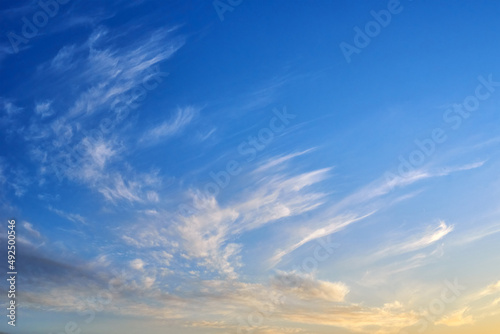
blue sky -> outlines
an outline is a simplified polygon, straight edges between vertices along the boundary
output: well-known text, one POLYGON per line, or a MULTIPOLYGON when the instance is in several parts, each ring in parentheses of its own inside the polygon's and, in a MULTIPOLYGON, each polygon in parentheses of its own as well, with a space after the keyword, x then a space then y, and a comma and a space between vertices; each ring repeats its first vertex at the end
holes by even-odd
MULTIPOLYGON (((493 333, 500 323, 499 220, 499 153, 500 72, 498 43, 500 5, 490 1, 460 1, 452 6, 427 0, 375 1, 178 1, 41 1, 5 1, 0 4, 2 35, 0 43, 0 176, 1 220, 17 220, 18 316, 16 328, 0 322, 0 333, 166 333, 306 333, 493 333)), ((2 283, 2 297, 7 295, 8 285, 2 283)))

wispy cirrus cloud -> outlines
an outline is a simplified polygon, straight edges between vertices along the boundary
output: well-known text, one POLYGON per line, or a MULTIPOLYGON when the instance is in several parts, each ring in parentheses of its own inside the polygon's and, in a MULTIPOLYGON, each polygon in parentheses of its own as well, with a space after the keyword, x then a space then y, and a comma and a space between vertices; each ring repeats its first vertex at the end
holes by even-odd
POLYGON ((454 226, 446 224, 444 221, 440 221, 438 225, 433 228, 429 227, 423 232, 418 233, 410 232, 410 236, 403 240, 391 240, 384 242, 389 244, 371 252, 370 255, 363 256, 361 259, 350 259, 349 262, 360 268, 366 268, 366 271, 359 283, 366 286, 377 286, 385 283, 390 277, 428 264, 441 256, 443 252, 442 245, 436 245, 454 230, 454 226), (390 259, 390 263, 381 265, 377 263, 384 259, 390 259), (412 254, 401 260, 392 259, 407 254, 412 254), (427 252, 426 250, 432 246, 437 246, 427 252))
MULTIPOLYGON (((456 167, 449 167, 432 170, 426 169, 417 170, 409 173, 403 176, 395 176, 389 177, 385 176, 374 181, 342 199, 335 204, 327 208, 320 216, 322 221, 327 223, 310 230, 305 237, 300 236, 298 241, 292 242, 291 245, 279 250, 268 260, 271 267, 277 265, 281 260, 285 256, 307 243, 330 234, 335 233, 343 229, 352 223, 362 220, 369 217, 382 208, 398 202, 405 198, 411 198, 413 195, 399 197, 395 200, 386 203, 377 201, 380 199, 401 187, 405 187, 425 179, 450 175, 451 173, 479 168, 487 161, 481 161, 475 163, 467 164, 456 167)), ((417 248, 422 245, 433 240, 432 238, 441 236, 441 233, 448 234, 453 228, 445 225, 443 228, 440 224, 439 230, 436 235, 429 236, 430 239, 417 240, 412 244, 401 245, 399 248, 408 247, 408 249, 417 248)), ((304 230, 301 230, 301 234, 304 235, 304 230)))
POLYGON ((123 200, 133 203, 136 202, 158 202, 159 195, 153 190, 160 187, 162 183, 162 178, 158 176, 157 170, 147 173, 142 173, 130 175, 126 178, 120 173, 111 173, 104 179, 99 181, 96 185, 97 190, 108 200, 114 203, 123 200))
POLYGON ((378 251, 373 254, 370 258, 373 260, 382 258, 390 256, 394 256, 407 253, 412 252, 423 249, 430 246, 439 241, 453 231, 454 227, 453 225, 447 225, 444 221, 440 221, 438 226, 432 229, 421 235, 414 237, 409 238, 409 239, 402 242, 397 242, 378 251))
POLYGON ((403 175, 399 175, 388 173, 382 177, 370 183, 359 190, 348 196, 337 204, 336 208, 341 209, 353 205, 358 205, 383 196, 388 194, 400 188, 408 186, 423 180, 438 177, 444 177, 456 172, 470 170, 482 167, 487 161, 480 161, 459 166, 450 167, 434 168, 432 169, 428 167, 411 171, 403 175))
POLYGON ((183 108, 178 108, 171 119, 167 121, 165 121, 159 125, 149 130, 144 134, 140 140, 141 143, 154 143, 159 141, 165 139, 178 135, 193 121, 200 110, 190 106, 183 108))
POLYGON ((122 102, 129 102, 135 93, 130 91, 144 84, 157 69, 156 67, 162 62, 172 57, 185 43, 183 37, 175 33, 176 27, 158 29, 145 36, 132 40, 125 44, 120 43, 121 34, 115 34, 107 28, 101 26, 94 28, 88 39, 81 43, 75 43, 64 45, 52 59, 38 66, 35 78, 42 76, 49 76, 60 89, 68 92, 67 108, 66 118, 72 118, 78 116, 86 116, 105 111, 118 111, 116 106, 122 102), (64 85, 64 80, 74 82, 82 88, 74 90, 68 90, 64 85))
POLYGON ((84 217, 78 214, 65 212, 65 211, 54 208, 51 206, 49 206, 48 209, 61 217, 66 219, 75 223, 84 224, 86 224, 87 223, 84 217))
POLYGON ((254 171, 256 173, 265 171, 275 167, 282 166, 287 162, 291 160, 296 157, 298 157, 311 152, 315 150, 315 148, 311 148, 303 151, 279 156, 271 158, 266 161, 254 171))
POLYGON ((430 251, 422 251, 401 260, 395 261, 391 261, 390 263, 383 265, 372 265, 373 263, 369 259, 363 259, 357 262, 351 258, 349 262, 365 270, 364 274, 358 282, 359 285, 371 287, 381 286, 387 283, 388 279, 394 279, 394 276, 399 275, 404 273, 429 264, 432 260, 436 260, 442 253, 440 246, 435 249, 430 251))
MULTIPOLYGON (((90 36, 84 42, 63 46, 52 59, 39 66, 34 79, 50 77, 55 89, 59 89, 66 99, 55 99, 53 95, 40 93, 34 108, 34 114, 38 116, 31 118, 30 123, 20 134, 31 148, 30 157, 38 163, 41 176, 67 179, 96 191, 112 202, 124 201, 135 202, 159 202, 159 196, 156 190, 161 183, 160 178, 156 176, 151 182, 151 173, 135 172, 126 159, 126 153, 130 151, 130 146, 124 144, 131 140, 122 128, 130 125, 126 119, 138 108, 142 96, 137 95, 139 90, 158 86, 157 78, 164 75, 157 65, 173 56, 184 43, 183 36, 176 36, 176 29, 159 29, 126 44, 118 43, 119 35, 115 35, 105 28, 99 27, 94 29, 90 36), (103 130, 99 121, 105 112, 108 130, 103 130), (73 83, 72 88, 68 91, 69 83, 73 83)), ((194 109, 187 108, 169 131, 191 120, 194 116, 194 109)), ((5 99, 4 106, 11 118, 16 111, 13 104, 5 99)))
POLYGON ((251 180, 251 185, 234 196, 232 200, 221 202, 217 197, 203 193, 199 190, 193 189, 187 192, 187 199, 190 203, 188 212, 184 213, 160 209, 147 223, 149 232, 143 231, 136 233, 125 232, 122 238, 129 244, 139 248, 165 246, 169 244, 167 240, 174 240, 178 243, 175 249, 175 256, 180 256, 222 276, 234 279, 238 277, 237 269, 241 266, 241 252, 243 245, 236 241, 240 235, 253 231, 284 219, 289 219, 314 210, 324 203, 325 194, 315 191, 312 187, 329 177, 330 168, 326 168, 298 174, 290 174, 283 171, 270 172, 266 170, 257 171, 249 170, 247 182, 251 180), (176 227, 172 230, 165 228, 166 221, 176 227))
POLYGON ((309 242, 330 235, 339 231, 343 229, 353 223, 361 220, 371 216, 374 212, 368 214, 363 216, 350 215, 342 216, 335 217, 328 220, 328 225, 324 226, 324 227, 307 232, 306 236, 301 238, 299 241, 291 245, 284 249, 280 249, 276 251, 274 255, 268 261, 270 266, 273 267, 277 265, 282 259, 282 258, 291 253, 295 250, 309 242))
POLYGON ((243 195, 240 199, 224 207, 220 207, 215 198, 206 198, 195 195, 194 201, 197 205, 197 213, 191 216, 181 218, 182 223, 179 228, 181 236, 185 240, 188 254, 210 258, 214 261, 218 258, 226 259, 237 254, 240 246, 230 243, 223 247, 226 242, 238 234, 257 229, 281 219, 292 217, 313 210, 323 203, 324 194, 305 190, 306 187, 326 179, 329 169, 324 169, 292 176, 279 174, 265 177, 258 182, 256 189, 243 195))
POLYGON ((456 245, 461 246, 473 243, 490 236, 495 234, 500 233, 500 224, 492 224, 484 228, 478 229, 480 230, 475 229, 462 234, 460 237, 454 238, 456 239, 451 242, 456 245))

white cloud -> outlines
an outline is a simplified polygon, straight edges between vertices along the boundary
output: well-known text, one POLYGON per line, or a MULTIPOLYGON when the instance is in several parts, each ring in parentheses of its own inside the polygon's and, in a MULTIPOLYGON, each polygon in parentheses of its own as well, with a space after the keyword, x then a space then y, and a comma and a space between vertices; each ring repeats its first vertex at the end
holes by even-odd
POLYGON ((272 284, 273 288, 284 293, 290 294, 298 298, 307 300, 318 299, 333 302, 340 302, 344 301, 345 297, 349 292, 349 288, 344 283, 338 282, 329 282, 315 279, 312 275, 301 274, 294 272, 285 272, 279 271, 272 280, 272 284))
POLYGON ((83 141, 85 146, 87 146, 88 150, 87 152, 92 159, 93 163, 102 169, 106 163, 110 158, 116 154, 116 152, 111 145, 101 140, 93 143, 91 143, 87 137, 83 141))
POLYGON ((145 263, 140 259, 137 259, 130 261, 130 267, 136 270, 143 270, 144 268, 145 263))
MULTIPOLYGON (((81 114, 88 115, 103 110, 103 106, 112 109, 119 102, 130 102, 125 93, 142 84, 142 80, 151 75, 148 71, 158 63, 171 57, 184 43, 183 38, 169 38, 171 30, 159 30, 155 32, 148 38, 137 43, 131 43, 129 47, 118 50, 99 47, 108 43, 112 40, 112 35, 101 29, 94 32, 85 45, 68 50, 67 53, 87 54, 87 57, 81 60, 77 67, 85 69, 78 76, 80 80, 85 80, 90 83, 90 87, 80 95, 70 109, 69 115, 73 117, 81 114)), ((68 66, 76 67, 74 62, 67 62, 68 66)), ((61 71, 68 70, 64 66, 61 71)), ((70 58, 69 54, 65 58, 70 58)))
MULTIPOLYGON (((316 219, 325 222, 319 227, 310 232, 301 231, 300 241, 296 241, 284 249, 280 249, 270 258, 269 263, 271 267, 275 266, 285 256, 305 244, 311 241, 339 231, 354 222, 361 220, 370 216, 379 210, 385 204, 376 202, 377 199, 393 191, 398 187, 402 187, 410 185, 418 181, 429 178, 448 175, 455 172, 473 169, 481 167, 485 161, 448 168, 442 168, 438 170, 430 170, 422 169, 413 171, 404 176, 383 177, 372 182, 342 199, 336 204, 329 207, 316 219), (306 238, 301 236, 307 234, 306 238)), ((399 246, 402 251, 404 247, 417 249, 421 246, 438 240, 451 231, 454 227, 440 226, 434 235, 424 236, 422 240, 417 240, 412 243, 399 246)), ((399 197, 397 199, 384 206, 396 203, 403 198, 399 197)))
POLYGON ((98 190, 104 195, 105 198, 111 201, 118 199, 125 199, 131 202, 140 202, 141 200, 137 193, 137 189, 139 185, 135 182, 131 181, 125 181, 121 175, 115 175, 111 184, 103 186, 98 190))
POLYGON ((210 138, 217 130, 217 128, 213 127, 215 128, 213 128, 207 132, 203 133, 198 133, 197 138, 200 142, 202 142, 210 138))
POLYGON ((446 176, 456 172, 474 169, 483 166, 486 161, 482 161, 455 167, 449 167, 431 170, 426 168, 411 171, 404 175, 397 175, 388 173, 383 177, 378 179, 357 191, 344 199, 335 206, 336 209, 343 209, 349 206, 361 204, 385 195, 396 189, 396 188, 408 186, 416 182, 426 179, 436 177, 446 176))
POLYGON ((32 184, 33 180, 28 174, 25 168, 19 166, 15 167, 17 168, 12 168, 9 172, 7 179, 8 184, 14 189, 14 194, 18 197, 22 197, 27 191, 28 187, 32 184))
POLYGON ((62 217, 76 223, 86 224, 86 222, 85 218, 78 214, 70 213, 65 212, 61 210, 53 208, 52 206, 49 206, 48 209, 53 212, 62 217))
POLYGON ((470 309, 468 306, 463 308, 446 315, 437 321, 436 320, 436 325, 443 325, 451 327, 456 327, 460 326, 474 324, 475 320, 473 316, 469 314, 470 309))
POLYGON ((329 176, 330 168, 325 168, 292 176, 280 173, 268 175, 254 174, 258 181, 256 184, 257 188, 253 192, 249 192, 244 200, 234 204, 234 208, 240 212, 246 213, 232 225, 233 234, 258 228, 268 223, 279 219, 298 215, 315 209, 324 203, 325 194, 319 192, 307 191, 307 187, 318 183, 324 180, 329 176))
POLYGON ((157 252, 153 252, 152 255, 159 265, 164 266, 169 266, 174 256, 171 254, 165 251, 155 251, 157 252))
POLYGON ((170 120, 166 121, 159 125, 147 131, 142 137, 140 141, 143 142, 154 142, 180 134, 193 120, 197 114, 198 110, 193 107, 189 106, 184 108, 178 108, 174 116, 170 120))
POLYGON ((41 118, 45 118, 53 115, 54 114, 54 110, 52 108, 52 101, 48 100, 46 101, 36 103, 35 108, 35 113, 39 115, 40 115, 41 118))
POLYGON ((453 242, 457 245, 463 245, 475 242, 494 234, 500 233, 500 224, 495 224, 488 226, 478 231, 476 228, 472 231, 468 231, 458 238, 453 242))
POLYGON ((422 235, 412 238, 400 243, 396 243, 374 253, 370 258, 375 259, 402 254, 419 250, 430 246, 440 240, 453 231, 454 227, 453 225, 447 225, 444 221, 440 221, 438 226, 422 235))
POLYGON ((4 128, 5 134, 10 133, 14 130, 11 129, 13 125, 20 127, 22 127, 21 124, 17 125, 16 122, 17 121, 16 117, 21 113, 22 109, 15 104, 12 100, 0 97, 0 128, 4 128))
POLYGON ((214 198, 210 198, 194 197, 198 213, 187 217, 180 216, 178 230, 183 241, 184 249, 188 256, 196 258, 201 258, 205 264, 226 274, 231 276, 235 276, 234 269, 227 263, 231 256, 236 255, 236 248, 233 246, 225 245, 229 237, 229 225, 240 215, 235 210, 230 208, 226 209, 221 209, 214 198), (226 250, 227 246, 231 248, 226 250))
POLYGON ((108 200, 114 203, 118 201, 125 200, 131 202, 143 203, 146 199, 151 202, 155 202, 159 201, 159 197, 157 193, 150 189, 160 187, 162 179, 158 175, 157 170, 149 173, 142 173, 137 175, 133 174, 125 178, 122 174, 116 173, 105 175, 99 179, 95 186, 100 193, 108 200))
POLYGON ((275 266, 280 262, 283 257, 309 242, 329 235, 339 231, 351 224, 358 221, 368 217, 373 214, 373 212, 363 216, 356 216, 352 215, 348 216, 341 216, 329 219, 328 222, 329 224, 321 228, 312 231, 307 233, 307 235, 297 242, 288 247, 283 250, 279 250, 269 259, 269 263, 271 267, 275 266))
POLYGON ((273 157, 264 163, 254 171, 256 173, 265 171, 271 168, 275 168, 280 165, 282 165, 287 162, 294 158, 311 152, 315 150, 315 148, 311 148, 300 152, 297 152, 286 155, 276 156, 278 157, 273 157))
POLYGON ((153 191, 148 191, 147 193, 147 197, 148 201, 153 202, 159 202, 159 196, 157 192, 153 191))
POLYGON ((139 223, 131 226, 128 226, 125 233, 121 232, 120 238, 124 240, 126 244, 138 248, 153 248, 160 247, 163 249, 167 249, 167 247, 172 247, 177 248, 176 242, 172 240, 173 236, 172 227, 168 225, 166 221, 171 217, 167 215, 157 215, 154 217, 149 217, 141 219, 139 223))
POLYGON ((250 230, 254 230, 283 218, 296 216, 300 214, 314 209, 323 203, 324 194, 308 191, 307 187, 317 183, 325 179, 330 169, 328 168, 292 176, 276 174, 264 176, 258 173, 253 175, 259 180, 255 185, 255 189, 250 190, 222 207, 214 197, 204 196, 197 192, 192 193, 194 214, 186 216, 178 216, 178 231, 183 243, 184 250, 189 257, 200 259, 204 265, 221 272, 231 277, 236 277, 234 269, 239 266, 239 255, 240 246, 230 242, 235 236, 250 230))
POLYGON ((37 238, 40 238, 41 236, 40 232, 34 229, 32 224, 28 222, 24 222, 23 225, 24 228, 32 235, 37 238))
MULTIPOLYGON (((388 282, 391 277, 422 266, 426 264, 429 258, 434 255, 437 255, 436 251, 425 253, 418 253, 409 258, 407 258, 401 261, 392 262, 387 265, 377 265, 367 270, 358 283, 363 286, 368 286, 370 287, 384 285, 388 282)), ((369 257, 364 259, 361 264, 357 262, 357 265, 363 268, 367 266, 366 262, 370 261, 369 257)), ((356 261, 350 260, 352 264, 356 261)))
POLYGON ((15 103, 11 100, 0 97, 0 110, 2 110, 2 114, 3 114, 9 117, 13 116, 21 112, 22 110, 23 109, 14 104, 15 103))
POLYGON ((500 280, 496 282, 489 285, 480 291, 476 294, 476 298, 479 299, 488 296, 500 293, 500 280))
POLYGON ((143 281, 144 285, 144 286, 146 289, 150 289, 152 287, 156 280, 154 277, 144 277, 143 281))
MULTIPOLYGON (((60 180, 69 179, 101 193, 107 199, 114 202, 122 200, 133 202, 159 202, 159 196, 156 190, 159 185, 150 183, 146 178, 148 173, 136 173, 131 166, 123 163, 127 149, 124 144, 121 131, 101 131, 100 124, 96 124, 102 113, 107 112, 108 126, 113 129, 127 125, 125 120, 139 105, 142 96, 137 95, 138 90, 147 91, 166 76, 159 68, 160 63, 170 58, 184 43, 184 38, 172 36, 175 29, 160 29, 143 38, 131 42, 122 47, 116 47, 115 36, 104 29, 100 28, 94 31, 86 42, 64 46, 53 59, 38 68, 37 76, 53 78, 55 90, 66 97, 63 102, 67 105, 57 106, 61 110, 68 110, 46 124, 39 118, 33 118, 28 128, 23 134, 29 145, 36 142, 36 148, 31 151, 31 157, 39 163, 41 174, 55 174, 60 180)), ((35 112, 47 118, 53 111, 52 97, 39 99, 35 106, 35 112)), ((9 101, 0 100, 10 113, 14 112, 13 104, 9 101)))
POLYGON ((73 59, 78 51, 75 45, 66 45, 61 48, 56 55, 51 61, 50 68, 54 70, 67 70, 76 65, 73 59))

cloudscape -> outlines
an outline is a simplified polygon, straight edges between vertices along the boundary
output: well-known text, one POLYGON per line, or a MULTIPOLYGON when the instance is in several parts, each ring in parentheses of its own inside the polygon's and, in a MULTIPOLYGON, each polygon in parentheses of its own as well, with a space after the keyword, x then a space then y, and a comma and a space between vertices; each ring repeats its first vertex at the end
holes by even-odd
POLYGON ((500 49, 498 45, 500 4, 493 1, 378 0, 374 1, 280 0, 108 0, 1 1, 0 73, 0 235, 2 272, 0 334, 251 334, 497 334, 500 327, 500 49))

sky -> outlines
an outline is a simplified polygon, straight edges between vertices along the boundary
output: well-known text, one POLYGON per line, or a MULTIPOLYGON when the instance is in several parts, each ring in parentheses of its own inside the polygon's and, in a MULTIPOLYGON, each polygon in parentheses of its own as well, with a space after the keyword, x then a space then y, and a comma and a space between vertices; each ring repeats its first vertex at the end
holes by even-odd
MULTIPOLYGON (((500 177, 500 70, 498 42, 500 3, 485 0, 448 3, 425 0, 378 1, 150 0, 132 1, 27 0, 0 2, 0 192, 1 248, 7 248, 8 220, 16 221, 16 326, 8 325, 9 283, 3 278, 0 288, 2 310, 0 334, 134 334, 138 333, 221 334, 326 334, 497 333, 500 323, 500 177)), ((7 277, 7 253, 1 265, 7 277)))

